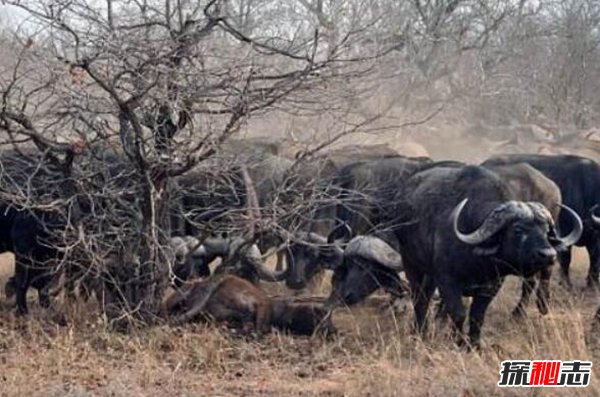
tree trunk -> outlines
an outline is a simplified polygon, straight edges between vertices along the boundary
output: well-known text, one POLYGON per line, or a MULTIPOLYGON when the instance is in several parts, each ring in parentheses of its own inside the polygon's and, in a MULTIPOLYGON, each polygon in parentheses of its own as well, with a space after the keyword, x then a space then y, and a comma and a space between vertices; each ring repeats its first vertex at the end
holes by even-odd
POLYGON ((146 178, 141 183, 142 196, 140 212, 142 216, 141 228, 139 234, 131 244, 126 244, 107 264, 103 286, 102 297, 103 309, 112 326, 118 330, 128 330, 133 327, 150 325, 156 321, 168 279, 168 258, 163 248, 168 245, 169 205, 168 178, 166 173, 160 172, 154 174, 146 173, 146 178))

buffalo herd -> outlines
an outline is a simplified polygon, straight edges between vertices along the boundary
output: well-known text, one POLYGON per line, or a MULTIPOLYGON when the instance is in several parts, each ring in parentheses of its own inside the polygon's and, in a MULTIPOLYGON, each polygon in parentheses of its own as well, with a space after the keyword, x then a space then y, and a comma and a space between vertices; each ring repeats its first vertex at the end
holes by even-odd
MULTIPOLYGON (((377 289, 383 289, 394 300, 411 296, 417 333, 426 331, 428 307, 437 290, 441 312, 450 319, 457 344, 477 347, 487 308, 509 274, 523 278, 521 298, 513 314, 524 317, 530 294, 535 291, 539 313, 547 314, 551 300, 549 281, 554 262, 560 263, 560 279, 566 288, 572 288, 569 273, 572 246, 585 246, 590 256, 587 287, 599 288, 600 264, 600 165, 591 159, 570 155, 498 155, 476 165, 400 155, 383 146, 351 146, 319 156, 302 151, 295 156, 279 153, 277 145, 231 145, 227 176, 194 170, 176 179, 173 196, 170 248, 174 254, 170 275, 174 291, 164 300, 160 315, 173 325, 205 318, 248 326, 259 334, 273 327, 296 334, 335 333, 331 314, 336 308, 361 302, 377 289), (218 219, 223 225, 232 209, 244 210, 255 223, 273 216, 279 204, 293 199, 317 202, 306 212, 291 213, 279 219, 278 227, 252 235, 251 239, 220 230, 201 236, 198 226, 218 219), (283 282, 289 289, 304 290, 317 274, 331 271, 331 292, 323 304, 297 302, 291 297, 271 297, 260 287, 260 282, 283 282), (278 260, 275 270, 265 264, 265 257, 276 252, 278 260), (468 311, 463 302, 464 295, 472 298, 468 311), (218 257, 221 263, 215 268, 208 266, 218 257), (469 322, 468 333, 463 331, 466 318, 469 322)), ((40 305, 50 305, 49 288, 56 274, 51 264, 61 257, 48 238, 48 231, 62 226, 49 212, 0 203, 0 250, 14 252, 16 259, 15 275, 5 284, 7 296, 16 295, 17 312, 27 314, 26 292, 31 285, 39 291, 40 305)))

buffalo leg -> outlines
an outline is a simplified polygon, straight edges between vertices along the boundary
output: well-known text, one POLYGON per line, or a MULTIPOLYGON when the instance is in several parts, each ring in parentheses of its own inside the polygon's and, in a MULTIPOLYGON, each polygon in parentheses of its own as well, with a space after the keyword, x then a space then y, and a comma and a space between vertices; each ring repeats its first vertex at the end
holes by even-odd
POLYGON ((449 314, 443 300, 439 300, 436 305, 435 318, 436 320, 441 321, 448 319, 449 315, 449 314))
POLYGON ((549 268, 542 270, 539 275, 540 277, 539 285, 537 290, 536 299, 536 303, 539 311, 542 315, 546 315, 549 311, 550 293, 550 280, 552 271, 550 267, 549 268))
POLYGON ((587 286, 593 288, 599 288, 600 262, 600 241, 596 240, 590 244, 586 246, 589 254, 590 260, 590 266, 587 278, 587 286))
POLYGON ((30 281, 29 273, 28 264, 22 262, 22 260, 17 259, 17 263, 15 269, 15 286, 17 309, 17 314, 24 315, 28 313, 27 302, 27 291, 29 287, 30 281))
POLYGON ((493 294, 475 295, 470 308, 469 317, 469 340, 472 347, 479 348, 480 346, 480 337, 486 311, 494 296, 493 294))
POLYGON ((537 282, 536 276, 531 276, 533 277, 524 278, 522 282, 522 291, 520 300, 515 308, 512 313, 513 317, 526 317, 527 313, 527 306, 528 306, 531 293, 533 292, 536 286, 537 282))
POLYGON ((570 274, 569 270, 572 257, 572 248, 568 247, 567 249, 559 251, 558 256, 560 267, 560 282, 566 287, 570 289, 572 286, 570 278, 570 274))
POLYGON ((39 289, 38 291, 38 295, 39 303, 41 307, 46 308, 50 307, 51 302, 50 301, 50 286, 43 286, 45 287, 39 289))
POLYGON ((448 281, 439 285, 439 290, 446 309, 452 321, 454 338, 457 344, 461 346, 465 344, 465 340, 463 332, 464 324, 466 318, 466 314, 464 306, 462 302, 462 290, 459 288, 450 281, 448 281))
POLYGON ((419 275, 420 277, 411 280, 411 295, 414 307, 415 315, 415 325, 417 332, 424 334, 427 326, 426 319, 429 303, 435 287, 432 279, 425 275, 419 275))

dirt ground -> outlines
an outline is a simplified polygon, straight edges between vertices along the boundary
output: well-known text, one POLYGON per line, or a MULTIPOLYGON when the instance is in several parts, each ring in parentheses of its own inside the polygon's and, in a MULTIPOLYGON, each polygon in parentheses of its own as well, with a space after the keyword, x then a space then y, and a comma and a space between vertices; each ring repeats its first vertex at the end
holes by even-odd
MULTIPOLYGON (((180 328, 157 327, 126 335, 109 331, 93 302, 75 307, 63 305, 58 301, 54 310, 41 311, 32 295, 31 313, 27 319, 15 318, 11 311, 12 302, 0 301, 0 396, 309 396, 543 396, 600 396, 600 384, 596 370, 587 389, 501 389, 497 387, 499 364, 504 359, 595 359, 600 353, 599 331, 591 326, 591 318, 598 302, 594 294, 575 293, 573 298, 555 284, 553 291, 554 305, 551 314, 542 318, 532 304, 529 310, 529 318, 518 323, 509 316, 518 296, 518 279, 510 279, 490 308, 483 334, 485 345, 480 353, 460 351, 450 340, 447 325, 434 322, 425 341, 416 337, 410 331, 411 312, 397 313, 381 308, 384 296, 375 296, 359 307, 341 310, 333 316, 340 333, 334 340, 303 338, 274 333, 258 340, 239 336, 227 329, 206 325, 192 325, 180 328), (69 326, 59 326, 55 320, 57 311, 66 314, 69 326)), ((573 274, 580 291, 587 268, 585 255, 579 255, 573 274)), ((327 279, 313 292, 324 296, 327 292, 327 279)), ((10 273, 3 264, 1 284, 10 273)))

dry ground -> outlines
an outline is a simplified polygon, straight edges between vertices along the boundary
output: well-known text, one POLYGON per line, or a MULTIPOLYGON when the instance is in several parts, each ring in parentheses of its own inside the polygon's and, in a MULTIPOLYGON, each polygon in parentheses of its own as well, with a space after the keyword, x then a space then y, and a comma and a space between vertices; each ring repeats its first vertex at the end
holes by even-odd
MULTIPOLYGON (((456 348, 448 338, 447 327, 435 323, 428 339, 423 341, 411 335, 409 324, 413 313, 395 315, 379 308, 383 297, 375 297, 363 306, 336 313, 334 320, 340 330, 340 336, 332 342, 274 334, 259 340, 244 339, 224 329, 200 325, 174 329, 158 327, 127 336, 108 331, 93 304, 69 309, 69 326, 61 327, 54 322, 52 314, 41 310, 32 301, 32 312, 28 320, 15 318, 3 297, 0 303, 0 396, 202 396, 206 395, 225 396, 454 396, 600 396, 598 371, 592 376, 592 384, 587 389, 497 389, 499 363, 504 359, 595 359, 600 356, 599 330, 592 331, 590 320, 598 301, 594 296, 581 295, 571 299, 558 289, 554 289, 555 307, 551 314, 543 318, 531 306, 529 320, 519 323, 510 320, 510 311, 516 300, 518 282, 511 279, 489 310, 484 335, 486 346, 480 353, 467 353, 456 348)), ((585 258, 580 255, 574 276, 581 286, 587 266, 585 258)), ((4 263, 0 280, 2 284, 10 271, 4 263)), ((316 290, 322 294, 327 293, 326 282, 316 290)))

